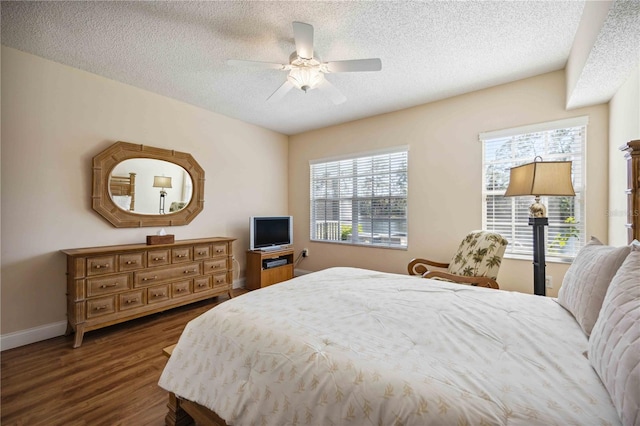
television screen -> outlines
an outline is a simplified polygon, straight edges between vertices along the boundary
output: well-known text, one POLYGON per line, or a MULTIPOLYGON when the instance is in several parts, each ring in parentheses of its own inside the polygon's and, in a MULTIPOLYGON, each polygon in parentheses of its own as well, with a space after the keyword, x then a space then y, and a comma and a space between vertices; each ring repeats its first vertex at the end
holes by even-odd
POLYGON ((250 250, 263 249, 277 249, 285 245, 291 245, 293 242, 292 238, 293 230, 293 218, 290 216, 257 216, 251 218, 250 225, 250 250))

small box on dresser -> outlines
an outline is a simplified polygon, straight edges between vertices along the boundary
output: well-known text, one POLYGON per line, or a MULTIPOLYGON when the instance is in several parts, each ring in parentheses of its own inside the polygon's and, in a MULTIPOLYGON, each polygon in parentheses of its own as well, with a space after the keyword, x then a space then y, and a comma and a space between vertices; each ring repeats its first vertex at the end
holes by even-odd
POLYGON ((86 332, 227 293, 230 298, 233 281, 233 239, 222 237, 207 238, 177 241, 173 243, 152 245, 136 244, 61 250, 67 257, 67 335, 75 331, 74 348, 79 347, 86 332))

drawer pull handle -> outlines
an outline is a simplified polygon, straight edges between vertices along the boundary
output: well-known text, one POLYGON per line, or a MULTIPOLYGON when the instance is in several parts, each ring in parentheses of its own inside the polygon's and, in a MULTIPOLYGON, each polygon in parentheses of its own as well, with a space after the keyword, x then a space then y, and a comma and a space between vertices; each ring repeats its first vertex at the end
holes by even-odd
POLYGON ((194 273, 197 272, 197 269, 192 269, 194 270, 184 270, 185 275, 186 274, 190 273, 194 273))
POLYGON ((126 261, 126 264, 129 265, 137 264, 137 261, 126 261))
POLYGON ((118 282, 116 282, 112 284, 103 284, 99 287, 105 289, 103 288, 116 287, 118 284, 118 282))
POLYGON ((98 311, 101 310, 107 309, 107 305, 102 305, 100 306, 95 306, 94 310, 98 311))
POLYGON ((94 265, 95 270, 96 269, 107 268, 110 266, 109 263, 107 263, 103 265, 98 264, 94 265))
POLYGON ((206 284, 204 283, 198 283, 198 287, 201 288, 206 286, 206 284))
POLYGON ((167 259, 164 256, 162 257, 154 257, 153 260, 156 261, 161 261, 167 259))
POLYGON ((202 251, 198 252, 198 255, 205 255, 208 253, 205 251, 202 251))
POLYGON ((163 293, 153 293, 152 295, 154 298, 159 297, 164 297, 165 295, 164 291, 163 293))
POLYGON ((177 287, 176 292, 180 293, 179 292, 185 291, 185 288, 178 288, 177 287))
POLYGON ((135 299, 128 299, 124 302, 127 304, 129 304, 133 303, 138 302, 138 298, 133 298, 135 299))
POLYGON ((148 281, 157 279, 157 276, 152 276, 154 277, 145 277, 141 280, 145 281, 148 281))
POLYGON ((216 283, 219 284, 223 283, 226 281, 223 279, 216 279, 216 283))
POLYGON ((217 249, 216 252, 218 253, 222 253, 225 251, 222 249, 217 249))
POLYGON ((212 269, 216 269, 220 267, 220 266, 219 264, 215 264, 211 266, 212 269))
POLYGON ((176 257, 179 258, 183 258, 188 256, 185 254, 177 254, 176 257))

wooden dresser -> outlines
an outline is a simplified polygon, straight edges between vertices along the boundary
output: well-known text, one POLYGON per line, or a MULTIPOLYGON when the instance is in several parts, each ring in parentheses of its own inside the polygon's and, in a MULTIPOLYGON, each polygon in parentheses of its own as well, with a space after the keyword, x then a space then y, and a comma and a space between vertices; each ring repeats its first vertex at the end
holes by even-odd
POLYGON ((232 243, 235 239, 216 237, 177 241, 171 244, 150 245, 140 244, 98 247, 62 250, 67 256, 67 313, 68 319, 67 334, 75 331, 74 349, 80 346, 85 332, 166 310, 226 293, 230 298, 233 279, 232 243))

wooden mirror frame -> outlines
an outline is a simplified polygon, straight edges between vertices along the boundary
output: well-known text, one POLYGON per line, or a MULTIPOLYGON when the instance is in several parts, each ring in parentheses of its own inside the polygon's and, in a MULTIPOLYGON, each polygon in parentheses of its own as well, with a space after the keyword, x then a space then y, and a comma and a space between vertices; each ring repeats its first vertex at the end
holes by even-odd
POLYGON ((190 223, 204 208, 204 171, 194 158, 190 154, 176 151, 119 141, 93 158, 93 181, 92 208, 117 228, 178 226, 190 223), (161 160, 176 164, 182 167, 191 177, 193 188, 191 200, 183 209, 173 213, 152 215, 134 213, 124 210, 117 206, 110 196, 109 185, 111 174, 115 166, 126 159, 144 158, 161 160))

